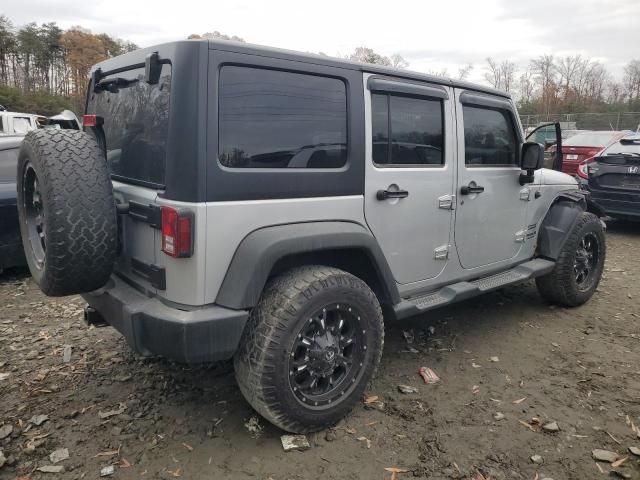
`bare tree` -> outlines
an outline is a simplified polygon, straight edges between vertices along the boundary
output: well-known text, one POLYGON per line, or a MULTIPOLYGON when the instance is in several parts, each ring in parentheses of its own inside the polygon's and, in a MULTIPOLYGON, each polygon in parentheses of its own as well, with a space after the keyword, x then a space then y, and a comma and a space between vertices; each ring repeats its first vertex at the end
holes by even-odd
POLYGON ((559 81, 564 92, 564 96, 565 100, 568 99, 572 90, 576 91, 574 83, 579 75, 586 70, 589 61, 584 59, 579 55, 567 56, 558 60, 555 67, 560 77, 559 81))
POLYGON ((449 76, 447 67, 440 70, 431 70, 427 71, 427 74, 439 77, 447 77, 449 76))
POLYGON ((556 68, 553 55, 544 55, 532 60, 531 61, 531 70, 536 80, 542 88, 543 92, 555 86, 556 82, 556 68))
POLYGON ((466 80, 473 69, 474 68, 473 64, 469 63, 468 63, 462 67, 461 66, 458 70, 458 74, 457 76, 458 80, 466 80))
POLYGON ((532 74, 530 70, 526 70, 520 75, 519 80, 519 94, 521 102, 529 103, 534 99, 535 88, 532 74))
POLYGON ((207 32, 203 34, 191 34, 186 38, 191 39, 211 39, 230 40, 244 43, 245 41, 244 39, 238 36, 234 35, 230 36, 222 33, 216 30, 212 32, 207 32))
POLYGON ((391 55, 390 59, 391 65, 392 67, 400 69, 405 69, 409 66, 409 62, 407 62, 400 54, 394 53, 396 54, 391 55))
POLYGON ((353 53, 347 56, 347 59, 358 62, 365 63, 376 64, 386 66, 391 66, 392 62, 390 58, 377 53, 373 49, 366 47, 357 47, 353 53))
POLYGON ((487 71, 484 76, 487 81, 495 88, 500 89, 502 88, 502 78, 500 70, 500 67, 497 62, 490 57, 486 57, 487 67, 487 71))
POLYGON ((591 103, 596 102, 600 102, 604 100, 605 89, 609 78, 609 74, 603 65, 598 62, 590 62, 585 68, 584 95, 591 103))
POLYGON ((556 85, 557 75, 557 70, 555 64, 553 55, 543 55, 535 59, 531 60, 530 67, 534 79, 541 86, 541 103, 547 113, 550 111, 551 103, 555 101, 556 97, 557 83, 556 85))
POLYGON ((515 81, 515 76, 517 72, 517 65, 513 62, 508 60, 504 60, 500 66, 500 71, 502 87, 506 92, 511 92, 513 89, 515 81))
POLYGON ((512 91, 514 86, 517 69, 517 65, 513 62, 509 60, 505 60, 500 63, 489 57, 486 59, 487 63, 487 71, 485 74, 485 79, 495 88, 504 90, 508 92, 512 91))
POLYGON ((606 90, 606 95, 605 102, 609 104, 618 104, 624 102, 625 97, 623 85, 619 82, 610 79, 607 83, 606 90))
POLYGON ((634 100, 640 99, 640 60, 636 59, 632 60, 625 66, 623 83, 625 92, 630 102, 634 100))

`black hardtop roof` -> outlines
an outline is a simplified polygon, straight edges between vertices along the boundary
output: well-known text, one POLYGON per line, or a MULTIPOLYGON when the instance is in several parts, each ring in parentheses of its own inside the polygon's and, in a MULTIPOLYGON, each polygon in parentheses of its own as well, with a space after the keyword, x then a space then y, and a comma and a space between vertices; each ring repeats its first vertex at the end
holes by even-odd
POLYGON ((92 71, 99 67, 105 72, 122 68, 137 63, 144 62, 144 58, 148 53, 159 51, 161 57, 164 51, 175 51, 178 47, 183 51, 185 47, 200 48, 208 42, 208 49, 270 57, 354 70, 415 81, 424 81, 447 86, 455 87, 507 98, 511 98, 509 94, 503 91, 473 83, 406 70, 352 61, 311 53, 307 53, 234 41, 193 39, 195 40, 182 40, 140 49, 102 62, 93 66, 92 71))
POLYGON ((412 80, 423 81, 496 95, 506 98, 511 98, 509 94, 503 91, 468 82, 406 70, 347 60, 334 57, 311 53, 307 53, 234 41, 216 40, 208 40, 210 49, 221 50, 293 60, 316 64, 349 69, 370 73, 412 80))

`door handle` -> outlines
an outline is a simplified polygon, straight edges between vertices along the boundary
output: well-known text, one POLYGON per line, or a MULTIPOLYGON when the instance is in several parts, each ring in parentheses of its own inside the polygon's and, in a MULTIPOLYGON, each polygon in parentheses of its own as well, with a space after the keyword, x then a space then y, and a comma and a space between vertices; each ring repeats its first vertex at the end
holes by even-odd
POLYGON ((485 190, 483 186, 476 185, 475 182, 471 182, 468 186, 462 186, 460 190, 461 195, 477 194, 481 193, 485 190))
POLYGON ((408 197, 409 192, 405 190, 378 190, 376 194, 376 198, 381 201, 388 199, 399 199, 408 197))

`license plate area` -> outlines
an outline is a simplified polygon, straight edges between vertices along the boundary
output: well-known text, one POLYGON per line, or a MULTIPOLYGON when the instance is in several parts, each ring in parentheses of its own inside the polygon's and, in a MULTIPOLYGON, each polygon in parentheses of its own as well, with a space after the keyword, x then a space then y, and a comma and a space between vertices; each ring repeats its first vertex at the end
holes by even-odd
POLYGON ((578 155, 576 154, 567 154, 566 157, 567 160, 578 160, 578 155))
POLYGON ((599 181, 600 185, 611 188, 627 189, 636 190, 640 190, 640 174, 624 174, 608 173, 600 176, 599 181))
POLYGON ((621 188, 625 188, 634 189, 640 190, 640 175, 635 174, 637 175, 625 175, 621 182, 621 188))

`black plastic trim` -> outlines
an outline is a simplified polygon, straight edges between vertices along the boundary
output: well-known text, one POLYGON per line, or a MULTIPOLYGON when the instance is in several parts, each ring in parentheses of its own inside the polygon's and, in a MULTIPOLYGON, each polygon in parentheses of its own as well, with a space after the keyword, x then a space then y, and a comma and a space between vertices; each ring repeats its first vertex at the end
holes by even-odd
POLYGON ((375 238, 364 228, 358 224, 345 222, 311 222, 268 227, 256 230, 245 237, 239 245, 234 255, 216 299, 216 304, 235 309, 250 308, 256 305, 268 278, 276 262, 290 255, 319 251, 351 249, 364 251, 373 266, 386 295, 394 305, 400 301, 399 293, 393 276, 385 258, 375 238))
POLYGON ((135 351, 144 356, 161 355, 174 360, 187 363, 211 362, 230 359, 236 351, 248 317, 248 312, 243 310, 231 310, 215 305, 209 305, 198 309, 184 310, 166 305, 157 298, 150 298, 113 275, 104 288, 83 296, 89 305, 97 311, 104 321, 115 328, 126 338, 127 342, 135 351))
POLYGON ((159 205, 151 204, 145 204, 134 201, 130 201, 128 204, 128 213, 133 219, 147 223, 153 228, 160 229, 161 227, 161 209, 159 205))
POLYGON ((448 100, 449 98, 447 91, 443 87, 423 85, 415 83, 410 83, 405 81, 391 80, 376 76, 372 76, 367 81, 367 88, 371 91, 391 93, 433 98, 448 100))
POLYGON ((467 92, 469 91, 465 91, 459 95, 460 104, 473 105, 501 109, 507 109, 511 111, 513 108, 512 104, 507 99, 499 97, 467 92))
POLYGON ((485 293, 510 285, 517 284, 550 273, 555 266, 554 262, 540 258, 535 258, 510 269, 473 280, 450 284, 421 296, 403 300, 393 307, 396 319, 401 319, 420 314, 433 309, 442 307, 478 296, 485 293))
POLYGON ((159 290, 166 290, 166 272, 164 267, 146 263, 135 258, 131 258, 131 265, 132 271, 142 277, 150 283, 150 285, 159 290))
POLYGON ((561 193, 559 197, 548 211, 541 225, 538 235, 538 241, 537 254, 542 257, 554 260, 558 259, 563 246, 574 227, 578 219, 579 215, 587 209, 587 201, 585 195, 578 191, 570 191, 561 193))

